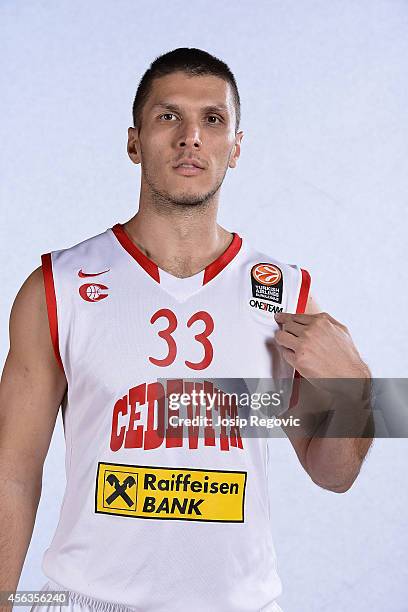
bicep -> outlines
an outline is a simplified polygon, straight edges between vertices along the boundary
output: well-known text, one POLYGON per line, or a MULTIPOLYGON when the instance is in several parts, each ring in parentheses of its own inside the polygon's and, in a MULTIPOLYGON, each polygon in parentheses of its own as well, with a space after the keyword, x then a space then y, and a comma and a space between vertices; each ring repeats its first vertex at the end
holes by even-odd
POLYGON ((13 477, 17 480, 22 481, 35 477, 41 477, 43 465, 49 447, 59 408, 66 389, 66 378, 55 358, 50 334, 41 267, 38 267, 25 281, 19 291, 12 306, 10 318, 10 346, 4 367, 0 385, 0 461, 3 467, 13 471, 13 477))

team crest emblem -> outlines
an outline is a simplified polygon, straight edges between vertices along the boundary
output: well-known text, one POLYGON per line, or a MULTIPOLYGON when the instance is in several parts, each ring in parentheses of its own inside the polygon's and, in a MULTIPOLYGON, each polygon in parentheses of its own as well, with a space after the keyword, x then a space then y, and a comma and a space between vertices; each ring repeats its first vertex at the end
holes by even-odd
POLYGON ((108 287, 102 284, 88 283, 79 287, 79 293, 82 298, 86 301, 90 302, 94 302, 99 301, 107 297, 108 297, 108 293, 104 293, 103 291, 108 289, 108 287))

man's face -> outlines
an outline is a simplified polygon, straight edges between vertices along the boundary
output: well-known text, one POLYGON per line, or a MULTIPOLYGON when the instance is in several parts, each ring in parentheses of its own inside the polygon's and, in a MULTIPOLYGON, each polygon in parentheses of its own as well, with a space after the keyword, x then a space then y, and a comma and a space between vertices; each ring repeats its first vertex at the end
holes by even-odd
POLYGON ((128 153, 134 163, 142 163, 142 180, 152 192, 175 203, 189 205, 199 204, 206 201, 216 193, 222 184, 228 167, 235 167, 240 151, 242 132, 235 133, 235 110, 231 86, 221 78, 210 75, 202 76, 189 76, 182 72, 176 72, 154 80, 150 94, 144 106, 140 132, 133 128, 129 128, 128 153), (197 162, 202 168, 183 168, 177 166, 183 159, 197 162))

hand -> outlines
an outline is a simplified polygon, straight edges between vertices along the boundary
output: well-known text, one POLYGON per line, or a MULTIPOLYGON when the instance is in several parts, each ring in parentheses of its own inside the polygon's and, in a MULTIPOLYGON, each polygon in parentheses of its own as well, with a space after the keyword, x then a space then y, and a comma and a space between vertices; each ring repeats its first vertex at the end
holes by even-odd
POLYGON ((369 379, 370 375, 369 369, 362 360, 354 344, 347 328, 326 312, 314 314, 275 313, 275 319, 282 327, 275 333, 275 340, 281 349, 283 358, 305 378, 316 386, 325 386, 319 379, 349 378, 369 379))

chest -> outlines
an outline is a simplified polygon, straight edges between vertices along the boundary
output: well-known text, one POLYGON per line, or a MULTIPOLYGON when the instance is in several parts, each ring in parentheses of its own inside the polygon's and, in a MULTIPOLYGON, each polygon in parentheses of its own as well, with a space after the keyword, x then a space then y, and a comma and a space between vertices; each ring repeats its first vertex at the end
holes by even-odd
POLYGON ((106 298, 95 302, 77 301, 72 314, 71 337, 68 344, 70 365, 76 376, 92 375, 115 384, 119 378, 144 375, 152 377, 168 377, 172 376, 265 377, 271 376, 275 361, 279 358, 274 337, 278 326, 271 312, 259 312, 250 305, 251 297, 245 289, 237 283, 225 283, 215 290, 200 291, 181 301, 160 288, 150 287, 144 282, 137 283, 127 282, 116 283, 111 280, 106 298))

